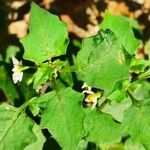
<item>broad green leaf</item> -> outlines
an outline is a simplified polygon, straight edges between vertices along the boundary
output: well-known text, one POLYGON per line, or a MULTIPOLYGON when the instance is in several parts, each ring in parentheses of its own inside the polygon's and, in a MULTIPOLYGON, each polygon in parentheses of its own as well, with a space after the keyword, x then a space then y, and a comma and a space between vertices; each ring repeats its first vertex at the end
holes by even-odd
POLYGON ((109 95, 108 95, 107 99, 111 100, 113 102, 117 102, 118 103, 124 100, 127 96, 127 90, 130 85, 130 84, 129 80, 124 80, 126 81, 123 80, 118 82, 117 82, 114 88, 112 93, 109 95))
POLYGON ((41 124, 43 128, 47 128, 55 139, 63 149, 68 150, 72 149, 76 149, 81 139, 86 133, 84 129, 83 123, 85 116, 81 106, 81 102, 83 99, 83 95, 79 93, 76 92, 70 88, 67 88, 60 91, 54 91, 49 94, 49 100, 47 104, 47 106, 44 112, 41 117, 41 124))
POLYGON ((104 90, 107 94, 111 92, 117 82, 124 79, 128 79, 129 75, 130 56, 124 49, 120 43, 116 38, 114 34, 114 33, 109 30, 104 31, 102 29, 97 35, 87 39, 83 40, 82 47, 77 56, 76 65, 77 63, 77 69, 76 71, 81 79, 89 85, 89 86, 99 88, 104 90))
POLYGON ((108 96, 108 99, 114 102, 118 102, 118 103, 122 101, 126 98, 126 91, 120 90, 122 91, 119 90, 114 91, 113 93, 110 93, 112 94, 108 96))
POLYGON ((49 12, 41 8, 37 5, 34 3, 32 3, 31 6, 30 16, 29 29, 29 34, 25 37, 21 39, 21 43, 22 43, 25 49, 24 55, 23 57, 28 60, 33 61, 37 64, 39 64, 43 62, 44 61, 49 60, 53 57, 65 54, 68 43, 67 27, 64 23, 60 21, 58 17, 49 13, 49 12))
POLYGON ((13 150, 19 150, 23 149, 28 145, 35 141, 36 139, 35 135, 33 134, 32 129, 34 125, 34 123, 25 113, 22 108, 16 108, 6 104, 2 104, 4 105, 0 105, 0 143, 0 149, 3 150, 9 150, 10 148, 13 150))
POLYGON ((142 144, 137 142, 135 142, 130 138, 125 142, 124 146, 124 150, 146 150, 142 144))
POLYGON ((32 143, 26 147, 25 148, 24 150, 42 150, 43 146, 43 145, 46 140, 43 134, 42 133, 41 128, 37 125, 36 124, 33 128, 33 131, 37 138, 37 141, 34 143, 32 143))
POLYGON ((105 104, 105 105, 101 111, 107 114, 110 114, 113 118, 119 122, 122 122, 124 115, 124 113, 132 104, 131 100, 129 98, 125 98, 124 100, 119 103, 112 103, 108 104, 110 103, 105 104))
POLYGON ((137 49, 141 42, 141 41, 135 38, 134 35, 130 22, 131 21, 129 21, 125 18, 123 17, 125 16, 121 16, 113 15, 107 12, 105 12, 104 19, 102 23, 101 25, 100 23, 100 28, 105 29, 109 29, 114 32, 116 36, 122 44, 127 51, 131 54, 135 54, 136 49, 137 49))
POLYGON ((19 96, 16 89, 15 88, 14 84, 13 83, 8 74, 7 70, 5 68, 6 66, 4 64, 0 63, 1 67, 0 65, 0 90, 1 88, 4 92, 6 96, 9 101, 14 103, 16 99, 20 98, 19 97, 19 96))
POLYGON ((150 116, 150 99, 146 99, 142 101, 140 101, 138 105, 134 105, 126 111, 122 125, 122 129, 123 129, 125 134, 129 134, 133 140, 138 142, 144 145, 144 147, 148 150, 150 149, 150 116))
POLYGON ((145 99, 150 98, 150 83, 148 81, 142 80, 144 81, 137 81, 132 83, 130 89, 130 90, 136 99, 141 100, 145 99), (137 89, 135 90, 132 88, 136 87, 137 85, 137 89))
POLYGON ((125 17, 123 18, 127 20, 125 21, 128 21, 130 23, 130 27, 133 29, 135 29, 139 31, 141 33, 143 32, 139 29, 141 28, 140 25, 137 20, 133 19, 134 18, 130 18, 126 16, 121 15, 123 16, 121 17, 125 17))
POLYGON ((150 66, 150 61, 149 60, 139 59, 133 59, 131 63, 130 70, 130 72, 138 74, 142 72, 144 72, 146 67, 150 66))
POLYGON ((85 121, 85 127, 88 132, 87 139, 90 141, 95 142, 99 145, 104 144, 114 144, 120 141, 121 139, 121 129, 120 124, 115 122, 110 115, 109 115, 102 113, 95 109, 96 110, 91 111, 91 113, 87 114, 85 121))

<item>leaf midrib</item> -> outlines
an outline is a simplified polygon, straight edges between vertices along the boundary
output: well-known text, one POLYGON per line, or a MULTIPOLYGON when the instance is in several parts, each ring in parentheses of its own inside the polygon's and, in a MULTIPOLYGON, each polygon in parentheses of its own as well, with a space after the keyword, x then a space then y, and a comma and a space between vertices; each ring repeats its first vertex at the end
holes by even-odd
POLYGON ((28 105, 30 103, 34 100, 32 99, 23 104, 15 114, 12 120, 12 122, 11 122, 3 136, 1 137, 0 142, 1 143, 9 131, 13 125, 17 120, 22 112, 28 105))
POLYGON ((1 143, 11 128, 16 121, 19 117, 24 108, 21 107, 17 112, 17 114, 16 112, 12 120, 12 121, 8 127, 6 131, 3 135, 0 140, 0 144, 1 143))
POLYGON ((68 134, 69 143, 70 145, 71 138, 69 132, 69 128, 68 128, 66 119, 63 114, 65 114, 64 111, 63 107, 61 107, 62 105, 61 104, 62 100, 60 95, 56 88, 55 89, 56 94, 57 98, 57 101, 59 102, 57 102, 59 105, 61 111, 61 115, 64 121, 65 127, 68 134))

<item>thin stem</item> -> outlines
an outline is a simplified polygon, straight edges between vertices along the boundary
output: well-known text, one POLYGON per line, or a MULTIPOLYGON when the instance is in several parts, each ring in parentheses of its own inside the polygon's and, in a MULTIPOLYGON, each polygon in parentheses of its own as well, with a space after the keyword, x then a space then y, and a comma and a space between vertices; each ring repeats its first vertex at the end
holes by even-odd
POLYGON ((35 98, 33 98, 29 100, 24 103, 20 108, 21 111, 20 112, 28 106, 35 98))

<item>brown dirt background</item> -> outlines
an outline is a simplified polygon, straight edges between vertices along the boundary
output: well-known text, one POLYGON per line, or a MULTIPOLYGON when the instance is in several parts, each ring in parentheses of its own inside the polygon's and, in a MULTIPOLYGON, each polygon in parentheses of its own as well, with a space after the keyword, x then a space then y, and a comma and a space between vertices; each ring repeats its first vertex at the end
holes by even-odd
MULTIPOLYGON (((50 12, 59 16, 61 20, 67 23, 69 32, 71 36, 82 38, 88 37, 95 34, 98 30, 98 25, 102 20, 105 9, 114 14, 122 14, 130 17, 135 19, 139 22, 141 29, 143 32, 142 39, 144 42, 150 40, 150 0, 36 0, 35 2, 50 12)), ((27 34, 28 30, 28 24, 30 13, 29 14, 31 0, 1 0, 0 3, 0 52, 4 52, 8 45, 19 45, 19 39, 27 34)))

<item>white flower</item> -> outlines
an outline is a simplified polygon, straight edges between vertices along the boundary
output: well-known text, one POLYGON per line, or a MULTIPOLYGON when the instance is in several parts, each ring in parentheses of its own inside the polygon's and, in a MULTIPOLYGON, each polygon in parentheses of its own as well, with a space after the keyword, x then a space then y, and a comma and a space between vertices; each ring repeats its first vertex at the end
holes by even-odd
POLYGON ((98 97, 99 99, 101 95, 101 93, 97 92, 99 93, 94 93, 94 92, 91 94, 87 95, 84 101, 92 105, 91 110, 93 110, 96 105, 98 101, 98 97))
POLYGON ((95 93, 93 92, 91 87, 87 86, 87 85, 85 82, 81 88, 84 89, 82 93, 86 94, 84 93, 88 94, 87 95, 85 99, 84 100, 85 102, 92 105, 91 110, 93 110, 97 103, 98 98, 100 98, 101 94, 101 92, 97 92, 95 93))
POLYGON ((23 77, 23 72, 21 68, 22 64, 22 62, 19 62, 13 55, 12 58, 13 66, 14 66, 12 70, 13 72, 12 76, 14 84, 15 83, 16 85, 17 82, 21 82, 23 77))
POLYGON ((86 90, 82 90, 84 91, 81 93, 93 94, 93 91, 91 91, 91 87, 90 87, 85 83, 84 83, 81 88, 86 90))

